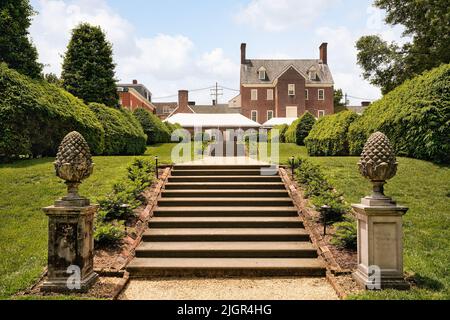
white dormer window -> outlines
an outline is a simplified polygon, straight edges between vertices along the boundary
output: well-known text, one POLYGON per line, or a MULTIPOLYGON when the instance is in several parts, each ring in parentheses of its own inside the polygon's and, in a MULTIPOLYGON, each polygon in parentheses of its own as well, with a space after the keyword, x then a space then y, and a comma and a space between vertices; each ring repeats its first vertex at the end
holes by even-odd
POLYGON ((314 66, 310 68, 308 72, 310 82, 311 81, 315 81, 317 78, 317 74, 316 69, 314 66))
POLYGON ((266 80, 267 76, 266 73, 266 69, 263 67, 262 67, 258 70, 258 74, 259 80, 263 81, 266 80))

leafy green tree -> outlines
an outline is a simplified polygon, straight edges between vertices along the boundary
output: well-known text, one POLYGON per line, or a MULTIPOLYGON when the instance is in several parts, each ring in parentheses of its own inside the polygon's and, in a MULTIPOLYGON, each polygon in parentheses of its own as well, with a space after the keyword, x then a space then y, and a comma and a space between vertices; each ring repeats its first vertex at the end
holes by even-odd
POLYGON ((375 85, 381 87, 383 93, 387 93, 405 81, 433 68, 450 62, 450 13, 450 7, 447 0, 375 0, 375 6, 386 11, 386 23, 393 25, 402 25, 405 29, 403 36, 409 37, 413 40, 400 47, 396 42, 388 43, 376 35, 365 36, 359 39, 356 45, 358 52, 358 64, 363 68, 363 77, 375 85))
POLYGON ((334 92, 334 109, 335 113, 336 113, 348 110, 347 109, 343 100, 344 99, 344 95, 342 89, 335 89, 334 92))
POLYGON ((44 75, 44 79, 49 83, 54 84, 60 87, 62 86, 62 82, 61 79, 59 79, 57 75, 53 73, 48 73, 44 75))
POLYGON ((62 76, 63 87, 69 92, 82 99, 87 103, 101 103, 111 107, 118 107, 118 95, 116 87, 115 72, 115 64, 113 61, 113 53, 111 43, 107 41, 104 32, 98 27, 83 23, 76 27, 72 32, 72 37, 68 45, 67 51, 64 57, 62 76))
POLYGON ((37 50, 28 37, 28 29, 31 24, 31 18, 35 13, 28 0, 0 0, 0 62, 5 62, 10 68, 14 69, 23 74, 35 78, 39 78, 43 69, 43 65, 37 62, 38 56, 37 50))

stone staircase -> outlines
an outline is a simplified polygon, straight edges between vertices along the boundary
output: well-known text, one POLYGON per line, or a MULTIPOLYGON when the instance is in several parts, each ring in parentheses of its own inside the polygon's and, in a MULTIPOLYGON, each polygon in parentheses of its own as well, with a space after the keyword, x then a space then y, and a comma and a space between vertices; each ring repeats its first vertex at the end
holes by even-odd
POLYGON ((127 268, 132 277, 163 276, 324 276, 325 267, 312 244, 294 205, 279 175, 269 176, 261 175, 262 165, 176 165, 166 185, 142 242, 136 251, 136 256, 127 268))

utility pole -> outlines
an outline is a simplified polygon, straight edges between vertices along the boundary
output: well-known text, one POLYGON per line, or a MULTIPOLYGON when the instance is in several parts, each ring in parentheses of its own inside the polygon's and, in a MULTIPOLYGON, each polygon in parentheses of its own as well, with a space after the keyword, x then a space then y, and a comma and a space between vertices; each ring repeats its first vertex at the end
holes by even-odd
POLYGON ((215 86, 212 90, 211 88, 211 96, 213 97, 213 101, 214 101, 213 105, 217 105, 218 103, 219 96, 223 96, 223 88, 219 88, 218 83, 216 82, 215 86))

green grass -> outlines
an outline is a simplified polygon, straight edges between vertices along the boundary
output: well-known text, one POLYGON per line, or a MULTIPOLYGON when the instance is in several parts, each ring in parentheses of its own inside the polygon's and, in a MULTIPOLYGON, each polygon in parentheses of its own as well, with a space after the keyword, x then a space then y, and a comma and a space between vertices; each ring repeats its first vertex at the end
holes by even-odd
MULTIPOLYGON (((62 180, 55 176, 53 165, 54 158, 43 158, 45 159, 26 160, 13 163, 0 165, 0 299, 8 298, 15 293, 26 288, 32 284, 42 272, 47 260, 47 219, 41 208, 47 206, 52 205, 55 200, 64 195, 66 188, 62 180)), ((126 168, 133 160, 135 156, 126 156, 122 157, 94 157, 95 166, 93 175, 80 186, 80 193, 88 197, 94 202, 111 190, 113 184, 126 174, 126 168)), ((170 163, 170 154, 174 144, 162 144, 149 147, 144 156, 152 157, 158 154, 161 164, 170 163)))
MULTIPOLYGON (((404 260, 405 270, 408 274, 412 274, 417 282, 417 287, 408 292, 392 290, 377 292, 369 292, 350 298, 355 299, 450 299, 450 168, 424 161, 407 158, 398 158, 399 165, 397 175, 387 183, 385 190, 387 195, 391 196, 400 204, 410 208, 404 218, 404 260)), ((359 174, 357 163, 359 159, 355 157, 311 157, 310 160, 323 167, 326 174, 333 186, 344 193, 345 199, 351 203, 358 203, 360 198, 370 194, 371 184, 359 174)), ((286 163, 291 155, 298 156, 307 156, 306 148, 291 144, 281 144, 280 149, 280 163, 286 163)))

